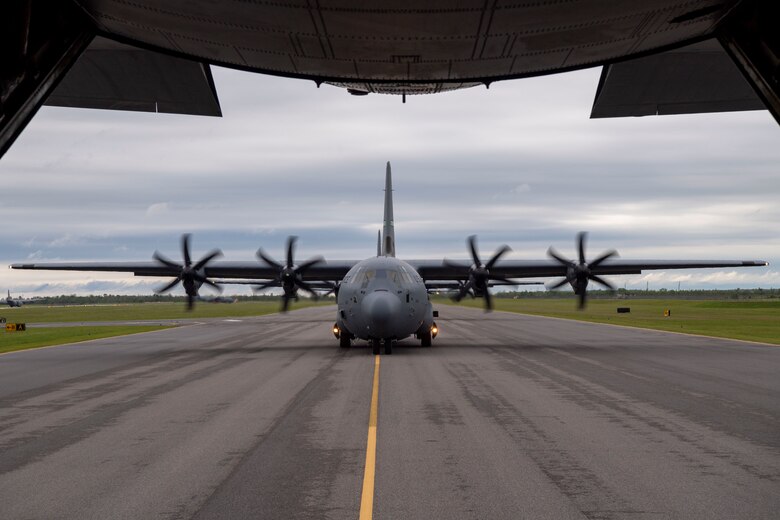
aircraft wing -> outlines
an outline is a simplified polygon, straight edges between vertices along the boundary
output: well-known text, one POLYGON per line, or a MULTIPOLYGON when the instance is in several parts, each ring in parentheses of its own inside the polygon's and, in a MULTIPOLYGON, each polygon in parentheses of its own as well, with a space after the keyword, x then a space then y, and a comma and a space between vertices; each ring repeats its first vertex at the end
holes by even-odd
MULTIPOLYGON (((695 269, 708 268, 745 267, 757 267, 769 265, 764 261, 756 260, 633 260, 611 259, 605 261, 593 269, 593 273, 597 275, 615 275, 638 274, 647 270, 695 269)), ((491 274, 509 278, 524 278, 557 277, 566 275, 566 266, 552 260, 506 260, 498 263, 490 270, 491 274)), ((470 261, 454 262, 439 262, 428 260, 408 261, 420 274, 425 280, 461 280, 467 276, 471 263, 470 261)))
MULTIPOLYGON (((425 284, 427 289, 436 290, 459 290, 461 286, 458 281, 426 281, 425 284)), ((503 286, 510 287, 532 285, 542 285, 542 282, 537 282, 517 281, 507 280, 505 281, 501 280, 499 281, 491 281, 486 285, 489 287, 503 286)))
MULTIPOLYGON (((661 270, 767 266, 767 262, 759 260, 635 260, 609 259, 594 268, 594 274, 614 275, 637 274, 647 270, 661 270)), ((125 272, 140 276, 178 276, 179 270, 154 262, 141 262, 16 263, 10 266, 14 269, 97 272, 125 272)), ((258 283, 262 280, 274 279, 278 274, 276 270, 258 262, 216 261, 204 268, 208 278, 241 279, 237 283, 258 283)), ((531 278, 565 276, 567 268, 554 260, 510 260, 499 262, 490 273, 508 278, 531 278)), ((445 282, 463 279, 471 265, 470 261, 444 263, 436 260, 411 260, 407 262, 415 268, 424 279, 439 282, 445 282)), ((308 269, 303 277, 307 280, 340 281, 358 261, 323 262, 308 269)))
MULTIPOLYGON (((23 263, 12 264, 11 269, 67 271, 100 272, 121 272, 132 273, 136 276, 165 277, 176 277, 181 270, 155 262, 147 262, 89 262, 23 263)), ((204 268, 205 276, 209 278, 246 279, 242 282, 257 283, 261 280, 275 279, 280 274, 277 270, 255 261, 244 262, 238 261, 215 261, 204 268)), ((323 262, 308 268, 303 277, 306 280, 329 280, 336 281, 341 280, 357 261, 323 262)))

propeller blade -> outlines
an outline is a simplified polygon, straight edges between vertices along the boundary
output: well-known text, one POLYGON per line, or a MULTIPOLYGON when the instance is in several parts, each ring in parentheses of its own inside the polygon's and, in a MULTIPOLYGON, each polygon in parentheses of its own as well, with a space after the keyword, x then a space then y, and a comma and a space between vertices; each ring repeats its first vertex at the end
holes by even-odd
POLYGON ((595 275, 591 275, 590 274, 589 279, 605 287, 611 291, 613 292, 617 290, 616 289, 611 283, 606 280, 595 275))
POLYGON ((292 297, 285 294, 282 299, 282 307, 281 311, 282 313, 286 313, 288 311, 289 307, 289 303, 292 298, 292 297))
POLYGON ((163 287, 155 289, 155 293, 158 294, 162 294, 169 291, 175 287, 181 280, 181 278, 182 277, 178 276, 175 278, 169 283, 163 287))
POLYGON ((579 264, 585 264, 585 245, 587 238, 587 232, 579 232, 577 236, 577 241, 579 260, 579 264))
POLYGON ((297 273, 301 274, 313 266, 324 261, 324 258, 320 256, 317 256, 303 263, 295 269, 297 273))
POLYGON ((221 256, 222 252, 218 249, 214 249, 208 254, 196 263, 192 270, 198 271, 210 262, 215 258, 221 256))
POLYGON ((194 280, 198 281, 211 287, 221 293, 224 290, 221 286, 213 282, 205 277, 195 273, 192 276, 194 280))
POLYGON ((478 266, 482 265, 479 257, 477 248, 476 243, 476 235, 470 235, 467 240, 474 265, 478 266))
POLYGON ((560 263, 567 266, 571 266, 573 262, 560 255, 552 246, 548 248, 547 253, 548 256, 556 260, 560 263))
POLYGON ((276 280, 270 280, 258 286, 253 286, 253 291, 258 292, 259 292, 273 286, 278 286, 278 281, 276 280))
POLYGON ((169 267, 174 268, 181 271, 182 266, 172 261, 165 257, 157 251, 153 255, 153 259, 169 267))
POLYGON ((614 256, 618 256, 618 252, 614 250, 609 250, 598 257, 589 264, 590 268, 594 268, 601 264, 604 261, 614 256))
POLYGON ((338 286, 334 283, 332 283, 325 281, 323 283, 326 287, 319 288, 317 289, 322 290, 326 289, 328 290, 321 295, 322 297, 326 297, 330 295, 331 294, 335 294, 338 288, 338 286))
POLYGON ((545 284, 545 288, 548 290, 554 290, 559 288, 567 284, 569 280, 565 278, 561 280, 554 283, 549 282, 545 284))
POLYGON ((578 309, 581 310, 585 308, 586 304, 586 292, 583 288, 578 295, 578 309))
POLYGON ((307 292, 316 300, 318 299, 318 296, 312 287, 307 283, 302 281, 298 281, 297 286, 301 289, 307 292))
POLYGON ((191 264, 191 260, 189 248, 189 244, 190 234, 183 234, 182 237, 181 242, 183 258, 184 258, 185 267, 189 267, 191 264))
POLYGON ((493 256, 486 265, 486 267, 489 271, 493 266, 500 258, 502 256, 512 249, 507 245, 503 245, 493 256))
POLYGON ((187 297, 187 311, 192 311, 194 307, 195 296, 193 295, 188 294, 187 297))
POLYGON ((286 249, 286 267, 292 268, 294 264, 293 260, 294 258, 294 253, 295 243, 297 240, 297 236, 288 236, 287 240, 286 249))
POLYGON ((485 305, 485 309, 488 313, 489 312, 493 310, 493 306, 492 297, 490 291, 487 289, 485 289, 484 294, 485 305))
POLYGON ((470 278, 466 283, 462 284, 457 294, 452 298, 457 302, 461 301, 470 291, 473 286, 473 282, 470 278))
POLYGON ((270 267, 280 270, 283 269, 283 266, 275 261, 270 256, 266 255, 262 248, 261 248, 257 251, 256 255, 264 262, 270 267))
POLYGON ((446 267, 457 270, 465 272, 468 272, 469 268, 469 266, 468 266, 445 259, 441 263, 446 267))

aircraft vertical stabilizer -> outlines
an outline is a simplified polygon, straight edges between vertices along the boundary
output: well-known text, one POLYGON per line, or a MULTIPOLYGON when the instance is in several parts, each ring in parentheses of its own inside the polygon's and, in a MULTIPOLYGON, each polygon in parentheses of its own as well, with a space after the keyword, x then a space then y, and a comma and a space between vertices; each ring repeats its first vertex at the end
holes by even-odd
POLYGON ((395 257, 395 242, 394 233, 393 210, 392 189, 391 166, 388 160, 386 170, 385 196, 384 203, 384 213, 383 230, 381 255, 386 256, 395 257))

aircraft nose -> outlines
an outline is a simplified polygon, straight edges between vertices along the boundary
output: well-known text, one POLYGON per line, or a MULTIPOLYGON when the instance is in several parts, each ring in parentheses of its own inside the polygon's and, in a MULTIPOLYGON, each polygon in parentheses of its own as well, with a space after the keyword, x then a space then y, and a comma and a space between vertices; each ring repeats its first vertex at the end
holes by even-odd
POLYGON ((401 306, 400 300, 393 294, 387 291, 382 290, 378 290, 368 294, 363 298, 362 307, 368 329, 369 336, 381 339, 390 338, 395 335, 394 326, 394 322, 400 316, 401 306))

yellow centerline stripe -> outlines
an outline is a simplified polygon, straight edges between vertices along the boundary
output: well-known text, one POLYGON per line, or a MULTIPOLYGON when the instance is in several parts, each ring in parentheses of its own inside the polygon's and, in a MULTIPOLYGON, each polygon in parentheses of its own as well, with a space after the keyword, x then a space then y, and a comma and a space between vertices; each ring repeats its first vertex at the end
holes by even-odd
POLYGON ((380 364, 380 356, 376 354, 375 358, 373 382, 372 395, 369 419, 365 469, 364 475, 359 520, 371 520, 373 513, 374 489, 375 478, 377 423, 378 411, 379 374, 380 364))

